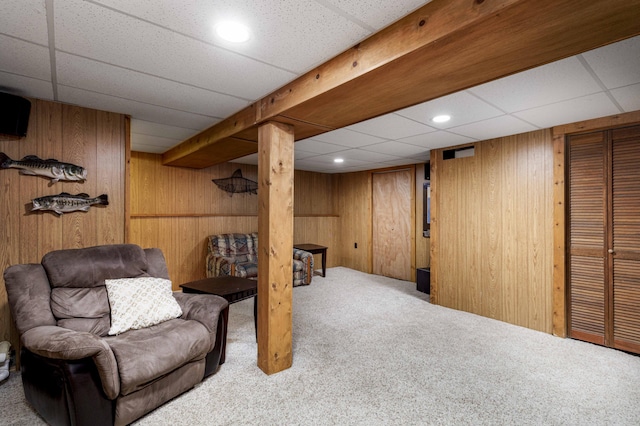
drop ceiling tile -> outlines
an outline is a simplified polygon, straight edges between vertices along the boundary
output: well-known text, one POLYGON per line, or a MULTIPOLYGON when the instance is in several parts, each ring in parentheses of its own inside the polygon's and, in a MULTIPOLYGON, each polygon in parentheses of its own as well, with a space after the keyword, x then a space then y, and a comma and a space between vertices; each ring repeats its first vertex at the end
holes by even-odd
POLYGON ((245 156, 232 160, 229 161, 233 163, 248 164, 257 165, 258 163, 258 155, 259 154, 256 153, 245 156))
POLYGON ((614 105, 605 93, 600 93, 592 95, 532 109, 513 114, 541 128, 546 128, 558 125, 616 114, 620 112, 618 108, 614 105))
POLYGON ((397 110, 396 114, 421 122, 435 128, 444 129, 474 122, 498 116, 503 114, 503 112, 466 91, 462 91, 398 111, 397 110), (451 115, 451 120, 444 123, 436 123, 432 121, 432 117, 444 114, 451 115))
POLYGON ((9 1, 5 0, 0 2, 0 34, 5 34, 48 47, 48 37, 46 17, 45 0, 21 0, 9 1))
POLYGON ((428 162, 430 159, 430 151, 423 155, 416 157, 416 161, 420 163, 424 162, 428 162))
MULTIPOLYGON (((307 159, 300 160, 299 162, 304 164, 308 162, 312 162, 314 163, 327 165, 334 166, 338 166, 343 167, 346 163, 335 163, 334 160, 339 155, 325 154, 324 155, 320 155, 307 159)), ((348 160, 355 164, 359 164, 364 163, 363 161, 353 160, 348 160)))
POLYGON ((389 25, 432 0, 407 0, 400 2, 382 2, 378 0, 363 0, 359 1, 345 0, 326 0, 323 2, 332 5, 340 9, 349 16, 353 17, 376 29, 381 29, 389 25))
POLYGON ((295 170, 299 170, 311 172, 320 173, 326 173, 325 171, 320 168, 308 165, 305 165, 298 167, 296 165, 295 170))
POLYGON ((640 35, 632 38, 621 41, 617 43, 605 46, 582 54, 583 57, 606 87, 610 89, 638 83, 640 83, 640 35))
POLYGON ((309 151, 305 151, 298 149, 294 144, 294 157, 296 160, 300 160, 316 156, 318 155, 317 153, 307 152, 309 151))
POLYGON ((423 163, 424 161, 420 159, 416 158, 402 158, 397 160, 391 161, 386 161, 382 163, 380 163, 379 167, 401 166, 405 165, 409 165, 423 163))
POLYGON ((302 160, 294 162, 294 168, 297 170, 301 170, 318 172, 322 172, 327 169, 331 170, 329 165, 326 163, 321 163, 313 161, 302 160))
POLYGON ((347 129, 356 131, 381 138, 394 140, 411 136, 427 133, 431 131, 435 131, 435 129, 402 116, 395 114, 389 114, 361 122, 347 127, 347 129))
POLYGON ((629 86, 616 89, 610 91, 611 95, 615 98, 619 105, 623 108, 625 112, 628 112, 640 110, 640 83, 635 85, 629 86))
POLYGON ((404 157, 423 154, 423 153, 428 150, 423 147, 396 141, 390 141, 361 148, 363 150, 399 157, 404 157))
POLYGON ((480 140, 484 140, 527 132, 537 130, 537 128, 515 117, 508 115, 502 116, 458 127, 448 130, 457 134, 480 140))
POLYGON ((427 149, 435 149, 459 145, 472 142, 476 140, 472 138, 445 131, 439 131, 422 135, 418 135, 413 137, 402 139, 399 142, 415 145, 427 149))
POLYGON ((134 151, 147 153, 160 154, 164 153, 166 150, 166 148, 156 145, 148 145, 137 143, 134 145, 133 140, 132 143, 131 150, 134 151))
POLYGON ((314 139, 306 139, 295 142, 294 147, 301 150, 317 154, 324 154, 336 152, 345 150, 345 147, 329 143, 322 142, 314 139))
POLYGON ((65 53, 57 53, 57 79, 59 84, 65 85, 158 106, 162 106, 180 111, 199 114, 219 118, 224 118, 248 105, 247 101, 226 95, 125 69, 65 53))
POLYGON ((370 35, 372 32, 320 2, 292 0, 219 0, 214 2, 206 0, 191 0, 176 2, 164 2, 159 5, 157 1, 99 0, 98 2, 131 15, 153 22, 163 27, 218 46, 298 74, 304 72, 343 51, 370 35), (222 20, 231 20, 240 21, 250 28, 251 37, 246 43, 232 43, 219 39, 214 32, 215 25, 222 20))
POLYGON ((336 168, 331 168, 327 169, 319 170, 319 172, 327 174, 334 174, 351 173, 364 171, 368 170, 372 170, 376 168, 382 168, 376 163, 367 163, 366 165, 346 167, 336 168))
POLYGON ((468 91, 508 113, 516 112, 587 95, 601 91, 601 88, 591 75, 575 56, 568 58, 475 87, 468 91))
POLYGON ((381 142, 385 140, 385 139, 354 131, 344 128, 314 136, 313 139, 320 141, 351 148, 356 148, 381 142))
POLYGON ((0 92, 4 92, 22 96, 48 100, 54 100, 52 82, 16 75, 10 73, 0 72, 0 92))
POLYGON ((157 145, 164 148, 165 150, 170 148, 176 145, 182 141, 180 139, 176 139, 144 134, 140 134, 132 132, 131 137, 132 147, 136 144, 149 145, 157 145))
POLYGON ((93 92, 60 85, 58 88, 58 95, 59 101, 91 108, 128 114, 134 117, 147 121, 152 121, 161 122, 167 125, 197 129, 202 130, 207 128, 219 121, 211 117, 195 114, 187 113, 115 97, 93 92))
POLYGON ((131 132, 134 133, 163 137, 182 140, 186 139, 197 133, 198 129, 191 129, 158 123, 132 118, 131 121, 131 132))
POLYGON ((396 155, 392 155, 384 154, 376 152, 367 151, 360 149, 349 149, 351 150, 342 151, 333 155, 333 158, 338 157, 342 158, 346 160, 355 160, 365 162, 379 162, 395 160, 400 156, 396 155))
POLYGON ((50 64, 49 49, 45 47, 6 36, 0 34, 0 71, 43 80, 51 81, 51 71, 50 64))
POLYGON ((337 157, 341 157, 341 155, 326 154, 314 157, 310 159, 301 160, 296 163, 301 163, 305 164, 309 162, 312 162, 320 165, 324 165, 324 169, 342 169, 346 167, 350 167, 368 165, 374 162, 368 161, 364 161, 359 159, 345 158, 343 163, 335 163, 334 160, 337 157))
POLYGON ((232 93, 247 100, 255 100, 296 77, 293 73, 180 34, 107 8, 80 0, 68 0, 55 3, 55 24, 56 48, 60 51, 99 60, 103 62, 215 91, 228 94, 232 93))

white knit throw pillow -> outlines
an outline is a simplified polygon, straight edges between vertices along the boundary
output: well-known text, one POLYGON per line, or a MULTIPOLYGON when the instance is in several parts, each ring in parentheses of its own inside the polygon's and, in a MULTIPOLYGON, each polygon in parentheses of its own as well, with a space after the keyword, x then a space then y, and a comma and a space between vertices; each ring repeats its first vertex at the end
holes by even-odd
POLYGON ((108 335, 115 335, 130 330, 145 328, 181 316, 182 311, 172 293, 171 281, 163 278, 147 277, 111 279, 105 281, 109 301, 111 309, 111 325, 108 335))

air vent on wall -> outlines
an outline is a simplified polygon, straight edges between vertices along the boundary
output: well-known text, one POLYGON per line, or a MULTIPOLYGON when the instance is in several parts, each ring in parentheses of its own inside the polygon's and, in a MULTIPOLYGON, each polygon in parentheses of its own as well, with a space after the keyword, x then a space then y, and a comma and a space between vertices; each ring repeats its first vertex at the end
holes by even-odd
POLYGON ((475 146, 466 146, 468 147, 457 148, 443 151, 443 159, 445 160, 461 158, 470 157, 474 156, 475 152, 475 146))

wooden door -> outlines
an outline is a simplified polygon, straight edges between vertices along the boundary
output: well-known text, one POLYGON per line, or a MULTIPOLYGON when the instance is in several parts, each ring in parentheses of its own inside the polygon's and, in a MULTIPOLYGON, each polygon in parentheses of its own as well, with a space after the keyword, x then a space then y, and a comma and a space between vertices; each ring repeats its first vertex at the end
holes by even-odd
POLYGON ((570 137, 568 145, 569 161, 569 229, 568 247, 569 321, 569 336, 576 338, 616 348, 640 353, 640 126, 635 126, 570 137))
POLYGON ((610 277, 613 283, 612 290, 612 319, 609 332, 612 340, 611 346, 620 349, 640 353, 640 126, 612 130, 612 164, 611 230, 610 277))
POLYGON ((571 136, 568 143, 569 185, 569 214, 568 223, 569 235, 568 242, 569 276, 567 281, 570 289, 569 298, 569 336, 575 338, 598 344, 605 344, 605 312, 607 304, 605 286, 606 221, 607 203, 607 146, 602 132, 583 135, 571 136))
POLYGON ((384 276, 406 280, 412 280, 412 268, 413 244, 411 222, 412 224, 412 173, 410 169, 382 173, 374 173, 372 178, 373 194, 373 239, 373 273, 384 276))

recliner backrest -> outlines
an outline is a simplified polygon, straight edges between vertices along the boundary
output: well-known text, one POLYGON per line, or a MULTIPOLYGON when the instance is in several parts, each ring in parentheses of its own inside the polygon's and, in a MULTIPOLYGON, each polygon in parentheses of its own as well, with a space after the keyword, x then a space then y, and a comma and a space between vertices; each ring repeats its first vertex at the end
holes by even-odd
POLYGON ((147 258, 144 250, 137 245, 129 244, 118 244, 75 249, 53 251, 43 257, 42 264, 48 277, 51 288, 51 309, 58 326, 78 331, 90 332, 100 336, 106 336, 110 327, 110 309, 105 284, 105 279, 128 278, 149 276, 147 258))

